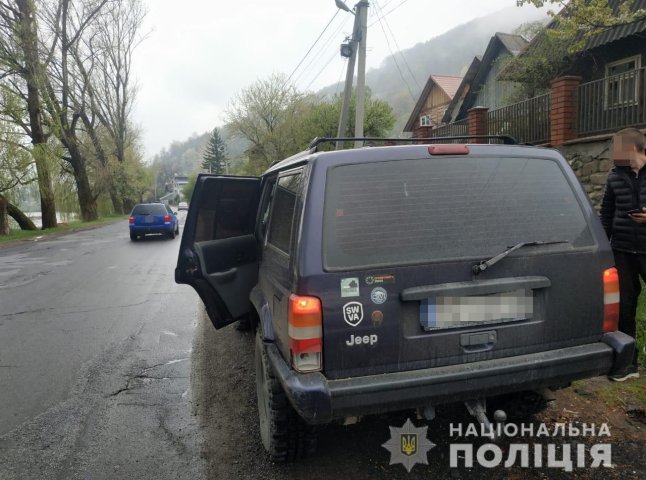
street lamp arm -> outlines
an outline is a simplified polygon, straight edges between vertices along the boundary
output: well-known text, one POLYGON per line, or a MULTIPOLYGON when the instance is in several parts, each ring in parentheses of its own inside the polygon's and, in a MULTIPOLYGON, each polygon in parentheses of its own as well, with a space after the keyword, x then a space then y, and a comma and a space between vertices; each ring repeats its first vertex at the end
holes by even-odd
POLYGON ((341 0, 335 0, 336 7, 347 12, 349 12, 353 14, 354 16, 354 12, 341 0))

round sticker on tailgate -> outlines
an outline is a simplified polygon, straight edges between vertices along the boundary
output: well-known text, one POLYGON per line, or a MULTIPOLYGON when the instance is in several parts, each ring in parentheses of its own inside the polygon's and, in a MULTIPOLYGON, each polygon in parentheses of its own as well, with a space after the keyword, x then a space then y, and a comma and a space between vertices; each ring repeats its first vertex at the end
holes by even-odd
POLYGON ((387 293, 385 289, 381 287, 377 287, 372 290, 371 295, 371 299, 373 303, 378 304, 383 304, 387 299, 387 293))

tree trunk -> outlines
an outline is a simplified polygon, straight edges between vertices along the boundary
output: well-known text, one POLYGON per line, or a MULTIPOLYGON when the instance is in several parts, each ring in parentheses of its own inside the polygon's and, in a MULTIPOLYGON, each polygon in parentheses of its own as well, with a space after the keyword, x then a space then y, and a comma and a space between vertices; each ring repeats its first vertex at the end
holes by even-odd
POLYGON ((37 230, 36 226, 31 219, 24 214, 19 208, 7 201, 7 211, 9 215, 17 222, 22 230, 37 230))
POLYGON ((94 197, 91 189, 87 172, 84 162, 73 162, 74 175, 77 188, 77 192, 81 213, 82 221, 86 222, 96 220, 98 216, 96 201, 94 197))
POLYGON ((9 227, 7 211, 7 202, 4 196, 0 194, 0 236, 5 236, 9 234, 9 227))
POLYGON ((97 157, 107 176, 109 194, 115 213, 119 214, 123 214, 123 206, 117 188, 116 188, 114 175, 110 168, 109 160, 103 147, 100 140, 97 135, 96 130, 86 113, 82 113, 81 118, 88 134, 94 146, 97 157))
POLYGON ((70 156, 69 162, 73 168, 74 177, 77 188, 77 193, 81 214, 82 221, 86 222, 96 220, 98 216, 96 200, 92 192, 84 159, 77 144, 68 137, 64 144, 67 149, 70 156))
POLYGON ((40 197, 42 221, 42 229, 55 228, 57 224, 56 210, 54 192, 52 185, 51 177, 48 162, 46 148, 45 144, 34 144, 33 154, 35 162, 37 174, 40 197))
POLYGON ((35 8, 32 0, 15 0, 21 15, 20 27, 17 31, 23 51, 25 64, 24 77, 27 87, 27 106, 30 122, 32 143, 34 147, 34 155, 41 201, 42 227, 44 229, 57 227, 55 199, 46 153, 47 136, 44 131, 42 123, 41 101, 38 83, 39 74, 42 74, 38 54, 38 43, 35 8))

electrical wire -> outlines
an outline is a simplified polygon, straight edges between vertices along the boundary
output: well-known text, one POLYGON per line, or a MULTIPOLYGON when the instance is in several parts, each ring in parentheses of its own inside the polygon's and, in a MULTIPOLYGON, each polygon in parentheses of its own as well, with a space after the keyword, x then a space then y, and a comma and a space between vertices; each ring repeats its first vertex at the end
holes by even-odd
MULTIPOLYGON (((385 14, 380 18, 382 18, 388 15, 396 10, 409 1, 410 0, 403 0, 402 2, 385 14)), ((368 27, 371 27, 379 21, 380 20, 378 20, 369 25, 368 27)))
MULTIPOLYGON (((371 20, 375 18, 377 10, 375 9, 371 11, 369 17, 371 20)), ((382 10, 382 11, 390 5, 394 0, 387 0, 387 2, 383 5, 382 10)))
POLYGON ((315 80, 317 80, 321 74, 329 65, 332 61, 337 56, 338 52, 335 51, 320 71, 313 77, 311 81, 308 85, 305 90, 308 91, 315 80))
MULTIPOLYGON (((411 88, 408 82, 405 78, 397 60, 397 58, 393 51, 387 34, 382 22, 383 18, 378 16, 378 21, 383 32, 386 40, 386 42, 397 69, 399 73, 402 80, 406 86, 409 93, 414 103, 417 99, 413 93, 411 88)), ((376 6, 378 6, 377 0, 374 0, 376 6)))
POLYGON ((347 68, 347 64, 349 60, 349 58, 345 57, 343 57, 344 61, 342 62, 342 66, 341 73, 340 73, 338 81, 337 80, 337 85, 334 96, 335 98, 339 93, 340 87, 342 83, 343 74, 347 68))
MULTIPOLYGON (((421 90, 421 86, 411 69, 402 50, 397 41, 396 37, 384 15, 382 15, 381 18, 385 24, 391 36, 396 48, 402 59, 411 77, 415 83, 418 89, 421 90)), ((374 0, 377 7, 375 11, 379 10, 382 13, 385 7, 381 7, 377 1, 378 0, 374 0)))
POLYGON ((309 54, 316 45, 320 39, 325 33, 340 11, 338 8, 323 30, 319 35, 303 57, 298 64, 291 73, 285 82, 284 81, 283 87, 289 82, 294 74, 305 60, 309 54))
POLYGON ((293 83, 298 84, 300 79, 307 73, 309 72, 312 66, 315 62, 321 58, 324 53, 328 48, 331 42, 335 40, 340 32, 346 26, 348 22, 352 17, 348 16, 340 23, 334 31, 327 39, 311 57, 309 61, 304 68, 302 68, 298 75, 294 78, 293 83))

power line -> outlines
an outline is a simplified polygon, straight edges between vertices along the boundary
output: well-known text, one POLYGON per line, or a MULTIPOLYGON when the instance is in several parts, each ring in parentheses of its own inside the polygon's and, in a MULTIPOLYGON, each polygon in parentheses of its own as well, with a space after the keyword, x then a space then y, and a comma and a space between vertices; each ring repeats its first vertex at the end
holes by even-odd
POLYGON ((337 85, 334 96, 336 97, 339 93, 340 86, 342 85, 342 81, 343 75, 347 67, 347 62, 350 60, 346 57, 343 57, 344 61, 342 63, 342 67, 337 83, 337 85))
MULTIPOLYGON (((409 1, 410 0, 403 0, 402 2, 385 14, 381 17, 383 18, 396 10, 409 1)), ((372 27, 373 25, 377 23, 377 21, 376 21, 371 24, 367 27, 372 27)))
POLYGON ((344 17, 344 20, 339 24, 335 30, 319 48, 307 64, 294 79, 293 83, 298 84, 299 80, 306 74, 310 71, 310 69, 315 62, 321 58, 324 53, 327 49, 331 42, 335 40, 342 29, 346 26, 348 21, 352 17, 344 17))
MULTIPOLYGON (((396 37, 384 15, 381 18, 385 24, 387 28, 390 33, 396 48, 401 57, 404 62, 411 77, 417 86, 420 91, 421 87, 410 67, 409 63, 407 61, 402 49, 398 44, 396 37)), ((380 11, 383 12, 383 8, 378 5, 377 0, 375 0, 377 6, 380 11)))
POLYGON ((334 59, 338 54, 339 53, 335 51, 320 71, 313 77, 311 81, 308 85, 305 90, 308 91, 311 86, 314 82, 329 65, 334 59))
POLYGON ((283 87, 287 84, 309 54, 316 45, 317 43, 324 34, 327 29, 336 17, 341 10, 337 9, 333 16, 314 42, 307 52, 295 68, 291 73, 283 85, 283 87))
MULTIPOLYGON (((381 17, 378 16, 378 21, 383 32, 390 52, 394 61, 394 62, 402 80, 406 86, 409 93, 414 102, 417 100, 413 93, 411 88, 408 82, 405 78, 397 60, 397 58, 393 51, 391 47, 390 41, 387 34, 382 22, 383 16, 381 17)), ((375 1, 375 5, 379 8, 377 0, 373 0, 375 1)))
MULTIPOLYGON (((387 0, 387 2, 383 5, 382 10, 388 7, 394 0, 387 0)), ((370 19, 375 18, 377 10, 376 9, 372 11, 370 15, 370 19)))

